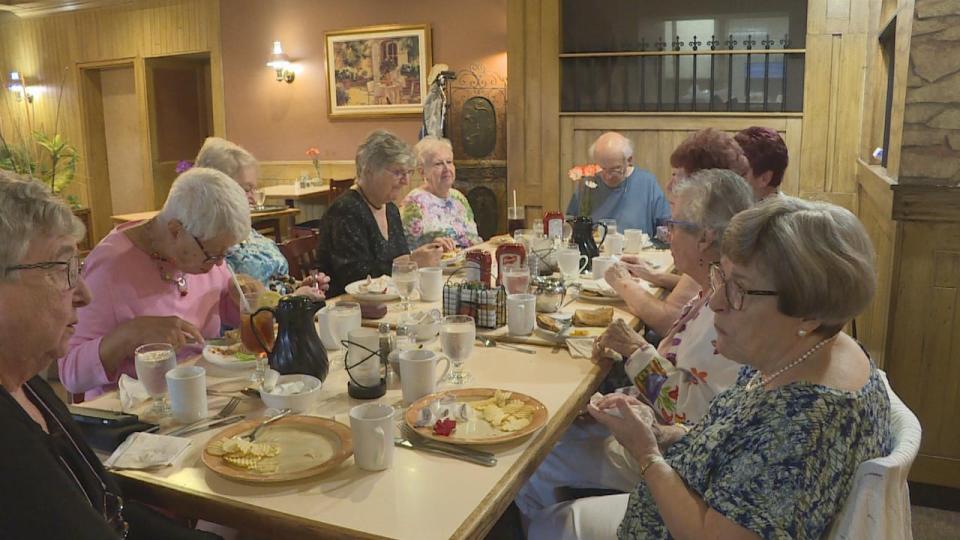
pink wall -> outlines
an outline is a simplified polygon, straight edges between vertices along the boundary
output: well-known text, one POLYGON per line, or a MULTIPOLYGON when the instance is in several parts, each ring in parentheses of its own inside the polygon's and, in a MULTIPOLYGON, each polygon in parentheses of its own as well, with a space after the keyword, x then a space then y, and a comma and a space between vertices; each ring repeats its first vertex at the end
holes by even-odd
POLYGON ((432 31, 433 63, 446 63, 455 71, 479 63, 506 78, 506 0, 339 0, 232 0, 221 4, 221 32, 225 97, 226 137, 249 149, 260 161, 305 160, 305 149, 313 145, 321 150, 321 160, 352 160, 357 146, 372 129, 385 128, 411 142, 415 142, 421 121, 417 118, 330 121, 327 117, 327 99, 323 31, 383 24, 430 24, 432 31), (272 42, 281 39, 285 51, 301 70, 293 84, 276 82, 270 69, 265 66, 272 42))

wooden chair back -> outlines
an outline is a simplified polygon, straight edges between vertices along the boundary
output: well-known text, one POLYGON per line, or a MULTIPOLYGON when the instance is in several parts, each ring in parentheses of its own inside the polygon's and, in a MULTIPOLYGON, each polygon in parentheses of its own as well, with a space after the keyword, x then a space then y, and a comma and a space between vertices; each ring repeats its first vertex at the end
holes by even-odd
POLYGON ((330 179, 330 189, 328 193, 328 204, 333 202, 338 197, 352 187, 355 181, 354 177, 347 179, 330 179))
POLYGON ((309 273, 310 269, 315 268, 318 262, 320 244, 318 235, 311 233, 293 237, 286 241, 278 244, 281 252, 288 261, 289 271, 289 275, 297 279, 304 279, 309 273))

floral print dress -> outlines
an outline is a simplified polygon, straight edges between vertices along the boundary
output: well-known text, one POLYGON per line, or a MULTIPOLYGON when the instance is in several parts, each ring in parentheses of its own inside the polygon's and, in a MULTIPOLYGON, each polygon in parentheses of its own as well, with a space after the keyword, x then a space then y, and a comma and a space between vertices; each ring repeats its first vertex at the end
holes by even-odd
POLYGON ((449 237, 462 249, 482 242, 477 229, 473 211, 466 197, 456 189, 451 189, 448 198, 441 198, 421 188, 415 188, 403 199, 401 215, 408 247, 411 251, 440 237, 449 237))
MULTIPOLYGON (((890 425, 890 405, 885 384, 871 361, 868 383, 855 393, 805 382, 794 382, 768 391, 761 387, 748 390, 746 384, 757 372, 744 366, 736 386, 716 396, 705 417, 683 438, 668 449, 665 458, 690 489, 715 511, 766 539, 820 539, 842 506, 851 487, 854 473, 861 462, 890 454, 892 444, 890 425)), ((670 537, 646 484, 641 482, 630 496, 625 516, 618 530, 619 539, 649 538, 662 539, 670 537)))
POLYGON ((685 305, 678 319, 662 341, 658 350, 649 345, 637 350, 626 362, 625 371, 636 386, 637 397, 651 405, 662 423, 695 423, 706 413, 714 396, 736 384, 741 364, 728 359, 715 350, 716 330, 714 326, 714 314, 708 304, 710 296, 702 292, 685 305))

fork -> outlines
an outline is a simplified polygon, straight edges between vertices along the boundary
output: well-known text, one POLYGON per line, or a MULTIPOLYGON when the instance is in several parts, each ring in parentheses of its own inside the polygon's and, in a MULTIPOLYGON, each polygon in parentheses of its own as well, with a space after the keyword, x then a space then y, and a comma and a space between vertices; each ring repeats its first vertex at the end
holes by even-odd
POLYGON ((405 423, 400 423, 401 437, 395 440, 395 445, 437 453, 466 460, 486 466, 494 466, 498 463, 493 453, 437 441, 424 437, 405 423))
POLYGON ((230 416, 240 403, 241 398, 236 396, 231 398, 225 406, 216 414, 212 417, 203 419, 181 427, 174 430, 166 434, 170 436, 178 436, 199 426, 218 421, 230 416))
POLYGON ((283 409, 276 415, 262 421, 250 432, 240 437, 253 443, 259 431, 265 426, 291 414, 293 409, 283 409))

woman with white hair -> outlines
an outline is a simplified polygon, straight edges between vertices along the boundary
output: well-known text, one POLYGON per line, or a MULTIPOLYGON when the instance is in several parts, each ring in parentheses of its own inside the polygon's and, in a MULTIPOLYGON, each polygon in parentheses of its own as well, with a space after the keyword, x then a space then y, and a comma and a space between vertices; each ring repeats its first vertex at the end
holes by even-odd
POLYGON ((432 242, 411 250, 407 245, 399 210, 395 202, 409 182, 414 163, 414 158, 409 146, 395 135, 383 130, 375 130, 358 149, 356 156, 357 178, 354 187, 336 199, 321 219, 320 228, 320 244, 323 248, 318 264, 320 270, 330 276, 330 295, 342 295, 347 284, 370 276, 377 277, 391 273, 394 259, 407 256, 421 267, 437 266, 445 246, 439 242, 432 242))
POLYGON ((478 233, 473 211, 466 197, 453 187, 456 175, 451 142, 447 139, 426 135, 414 148, 417 159, 417 165, 424 184, 408 193, 402 204, 402 216, 408 247, 414 249, 437 239, 450 239, 457 247, 464 248, 483 242, 478 233))
MULTIPOLYGON (((235 294, 228 269, 222 265, 228 249, 246 238, 250 230, 250 211, 243 189, 223 172, 207 168, 192 168, 175 180, 162 210, 152 219, 120 225, 108 234, 88 255, 83 276, 94 296, 93 302, 79 310, 79 322, 69 344, 69 351, 59 362, 60 378, 66 388, 73 393, 85 392, 89 399, 115 386, 121 374, 135 375, 133 353, 139 345, 158 342, 173 344, 181 358, 198 350, 189 344, 203 345, 204 339, 219 336, 222 323, 239 327, 239 308, 231 296, 235 294)), ((245 287, 262 288, 254 279, 246 278, 245 287)))
MULTIPOLYGON (((219 170, 237 182, 244 191, 250 204, 254 203, 253 192, 257 186, 258 175, 256 159, 245 149, 227 140, 217 137, 207 137, 194 162, 197 167, 204 167, 219 170)), ((235 273, 247 274, 266 284, 272 276, 287 274, 289 270, 287 261, 274 241, 251 228, 247 239, 242 243, 232 247, 227 251, 226 260, 235 273)))
POLYGON ((68 341, 77 328, 77 311, 91 302, 91 293, 80 275, 81 265, 76 243, 84 235, 84 227, 60 198, 53 196, 43 183, 0 171, 0 307, 0 419, 0 431, 5 439, 0 452, 0 474, 5 488, 0 492, 0 538, 51 538, 96 539, 117 538, 212 539, 218 536, 190 530, 144 506, 125 499, 114 478, 105 471, 63 403, 40 375, 67 350, 68 341))

